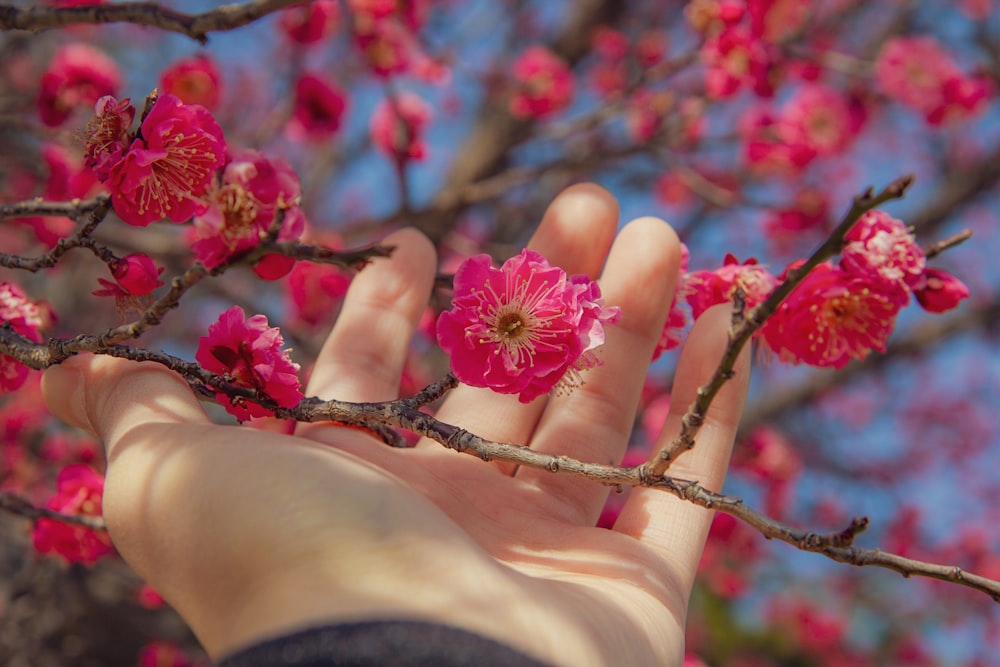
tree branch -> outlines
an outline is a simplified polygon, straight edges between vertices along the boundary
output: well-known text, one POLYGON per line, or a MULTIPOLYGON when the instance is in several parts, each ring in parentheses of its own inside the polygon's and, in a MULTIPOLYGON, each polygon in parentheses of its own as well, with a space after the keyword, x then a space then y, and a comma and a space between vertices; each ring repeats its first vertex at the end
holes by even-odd
POLYGON ((63 7, 37 6, 22 8, 10 5, 0 5, 0 29, 36 31, 85 24, 129 23, 157 28, 187 36, 203 44, 207 43, 209 32, 228 31, 251 23, 266 15, 300 3, 303 0, 253 0, 245 3, 225 5, 209 11, 193 14, 178 12, 155 3, 143 2, 125 2, 117 4, 91 5, 63 7))

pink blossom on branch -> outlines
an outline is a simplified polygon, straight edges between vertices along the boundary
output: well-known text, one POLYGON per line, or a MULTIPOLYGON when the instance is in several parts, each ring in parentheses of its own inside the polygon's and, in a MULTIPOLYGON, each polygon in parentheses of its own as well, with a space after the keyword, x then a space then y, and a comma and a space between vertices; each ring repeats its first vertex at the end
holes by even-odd
POLYGON ((738 289, 742 292, 748 310, 759 304, 767 297, 777 284, 777 279, 764 267, 758 264, 756 258, 750 258, 741 264, 732 254, 727 254, 722 267, 713 271, 702 270, 691 273, 686 277, 684 284, 685 297, 692 310, 692 315, 696 319, 709 308, 719 303, 731 303, 738 289))
POLYGON ((383 153, 400 162, 411 160, 422 160, 426 158, 427 146, 424 136, 424 129, 431 119, 431 108, 424 100, 415 94, 404 91, 393 98, 385 98, 379 104, 371 116, 370 129, 373 143, 383 153))
MULTIPOLYGON (((211 186, 205 196, 206 208, 194 218, 194 227, 199 239, 191 246, 196 256, 207 268, 214 268, 233 255, 256 247, 266 235, 280 209, 285 212, 276 240, 287 241, 298 239, 303 233, 306 223, 305 217, 297 203, 301 190, 298 176, 288 164, 279 158, 271 158, 256 151, 244 151, 233 158, 225 167, 220 182, 211 186)), ((278 256, 289 260, 283 272, 268 279, 275 279, 290 271, 293 259, 278 256)))
POLYGON ((103 288, 92 293, 96 296, 113 296, 117 297, 144 296, 149 294, 156 288, 165 284, 158 278, 164 271, 164 267, 157 267, 152 259, 147 254, 136 253, 125 256, 109 266, 114 282, 101 278, 97 279, 103 288))
MULTIPOLYGON (((52 314, 46 307, 30 300, 20 287, 13 283, 0 280, 0 323, 10 326, 17 333, 35 342, 41 342, 40 331, 53 319, 52 314)), ((16 390, 22 386, 28 376, 29 368, 7 355, 0 355, 0 392, 8 392, 16 390)))
POLYGON ((544 47, 535 45, 525 50, 514 62, 512 72, 516 87, 509 104, 510 111, 515 117, 522 118, 547 116, 566 108, 572 100, 574 89, 573 73, 565 61, 544 47))
POLYGON ((603 306, 599 286, 584 275, 568 276, 561 268, 551 266, 540 253, 524 249, 520 254, 508 260, 498 269, 493 267, 489 256, 484 254, 467 259, 455 273, 452 309, 441 314, 437 324, 438 342, 451 359, 451 369, 459 380, 471 386, 488 387, 500 393, 518 394, 520 402, 527 403, 553 389, 567 389, 581 385, 580 372, 601 363, 593 351, 605 341, 604 326, 620 319, 620 308, 603 306))
POLYGON ((119 101, 109 94, 98 99, 94 107, 95 116, 87 122, 84 138, 85 164, 92 169, 99 180, 105 181, 109 178, 111 168, 120 161, 129 147, 131 140, 129 133, 136 111, 129 98, 119 101))
POLYGON ((296 81, 294 93, 294 103, 291 122, 288 127, 289 134, 296 139, 303 139, 309 137, 330 137, 339 130, 347 104, 346 94, 325 77, 308 73, 303 75, 296 81))
POLYGON ((56 53, 50 65, 42 76, 37 105, 42 122, 49 127, 56 127, 63 124, 74 111, 88 108, 104 95, 113 95, 121 85, 121 75, 116 63, 103 52, 89 45, 76 43, 63 46, 56 53))
POLYGON ((166 94, 159 97, 144 120, 139 133, 123 157, 110 168, 107 185, 111 191, 113 208, 121 219, 131 225, 144 226, 166 217, 175 222, 183 222, 202 211, 206 205, 202 198, 217 169, 225 163, 226 146, 221 129, 210 113, 201 105, 185 105, 175 96, 166 94))
POLYGON ((872 349, 885 353, 887 339, 894 329, 896 316, 906 302, 907 294, 898 290, 886 294, 872 277, 853 274, 828 262, 814 268, 780 305, 761 330, 767 346, 786 362, 807 364, 819 367, 842 368, 852 359, 864 359, 872 349))
POLYGON ((919 281, 912 289, 919 304, 928 312, 937 313, 946 312, 958 306, 961 301, 969 297, 969 289, 961 280, 945 270, 928 267, 923 273, 919 281))
MULTIPOLYGON (((208 335, 200 338, 196 358, 197 362, 208 371, 221 375, 237 385, 253 389, 285 408, 295 407, 302 398, 298 376, 299 365, 291 361, 287 350, 282 350, 283 339, 278 328, 269 327, 266 316, 259 314, 246 318, 242 308, 234 306, 221 314, 217 322, 208 327, 208 335)), ((244 421, 254 417, 274 416, 270 409, 238 397, 234 398, 217 391, 216 397, 229 413, 244 421)))
POLYGON ((901 292, 905 304, 910 289, 919 282, 926 265, 925 255, 908 228, 900 221, 879 210, 874 210, 864 214, 845 236, 845 243, 841 256, 840 264, 847 272, 872 279, 884 293, 901 292))
MULTIPOLYGON (((33 546, 40 553, 55 553, 69 561, 91 564, 114 550, 107 533, 83 526, 45 518, 37 520, 33 533, 33 546)), ((74 464, 64 467, 59 473, 57 479, 57 492, 46 504, 47 508, 67 515, 101 517, 104 478, 86 464, 74 464)))
POLYGON ((215 61, 207 55, 202 54, 178 60, 163 72, 160 79, 160 92, 174 95, 186 104, 199 104, 210 110, 214 110, 219 105, 221 93, 221 74, 215 61))

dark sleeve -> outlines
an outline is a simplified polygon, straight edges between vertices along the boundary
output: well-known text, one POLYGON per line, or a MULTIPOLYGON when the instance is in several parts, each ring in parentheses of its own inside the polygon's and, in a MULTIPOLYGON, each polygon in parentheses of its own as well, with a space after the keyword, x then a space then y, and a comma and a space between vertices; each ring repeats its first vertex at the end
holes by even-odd
POLYGON ((270 640, 247 648, 222 660, 216 667, 551 667, 505 645, 467 631, 438 624, 410 621, 370 621, 317 627, 270 640))

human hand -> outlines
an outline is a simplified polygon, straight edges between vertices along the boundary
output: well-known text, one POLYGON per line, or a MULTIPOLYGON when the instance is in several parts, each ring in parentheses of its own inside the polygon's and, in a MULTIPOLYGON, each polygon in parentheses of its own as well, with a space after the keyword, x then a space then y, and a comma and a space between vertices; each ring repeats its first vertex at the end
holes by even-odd
MULTIPOLYGON (((712 514, 662 491, 634 488, 613 531, 593 527, 609 490, 590 481, 461 455, 426 440, 409 449, 388 448, 361 431, 329 424, 298 424, 295 437, 212 423, 184 381, 161 366, 101 357, 77 357, 46 371, 43 384, 47 404, 62 420, 95 433, 106 445, 108 462, 103 511, 112 539, 124 559, 181 613, 213 658, 292 630, 326 623, 376 619, 411 619, 444 623, 496 639, 556 665, 681 664, 687 601, 712 514)), ((600 274, 606 304, 622 307, 622 321, 608 329, 602 365, 587 372, 584 385, 566 396, 542 397, 527 405, 485 389, 461 386, 451 392, 435 417, 488 438, 602 463, 618 463, 625 451, 652 351, 662 329, 678 273, 679 243, 670 226, 650 218, 633 221, 616 236, 618 209, 613 197, 595 186, 575 186, 556 198, 529 246, 569 273, 600 274)), ((385 240, 397 248, 391 259, 375 261, 353 281, 339 318, 318 359, 305 395, 352 401, 396 399, 407 346, 431 291, 435 265, 433 248, 420 233, 404 229, 385 240)), ((716 397, 695 448, 671 467, 671 474, 720 489, 748 383, 749 365, 744 352, 734 380, 716 397)), ((725 308, 714 309, 701 317, 684 347, 661 442, 679 433, 681 416, 720 358, 730 320, 725 308)))

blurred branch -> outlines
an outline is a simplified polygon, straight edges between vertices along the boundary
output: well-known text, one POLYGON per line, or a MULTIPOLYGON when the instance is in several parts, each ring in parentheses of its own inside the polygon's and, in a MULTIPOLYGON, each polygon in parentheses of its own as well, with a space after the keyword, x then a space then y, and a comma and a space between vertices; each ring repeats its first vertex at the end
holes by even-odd
POLYGON ((82 526, 97 530, 106 530, 105 522, 102 517, 79 515, 68 515, 45 508, 39 507, 22 497, 6 491, 0 491, 0 509, 19 516, 35 521, 44 518, 82 526))
POLYGON ((82 24, 128 23, 158 28, 166 31, 180 33, 205 44, 208 39, 208 33, 235 29, 253 22, 268 14, 301 3, 301 0, 254 0, 245 3, 225 5, 209 11, 193 14, 178 12, 155 3, 141 2, 125 2, 117 4, 70 6, 63 7, 37 6, 21 8, 10 5, 0 5, 0 29, 36 31, 82 24))
MULTIPOLYGON (((455 215, 463 206, 462 194, 467 186, 495 174, 504 164, 511 149, 526 138, 534 121, 514 118, 503 104, 498 104, 496 99, 488 98, 481 107, 478 117, 468 135, 459 142, 463 147, 452 164, 441 188, 429 209, 438 213, 415 223, 436 243, 451 229, 455 215)), ((613 25, 627 8, 627 3, 608 0, 580 0, 569 5, 573 12, 563 25, 559 33, 548 47, 572 66, 589 51, 592 30, 599 25, 613 25)))

